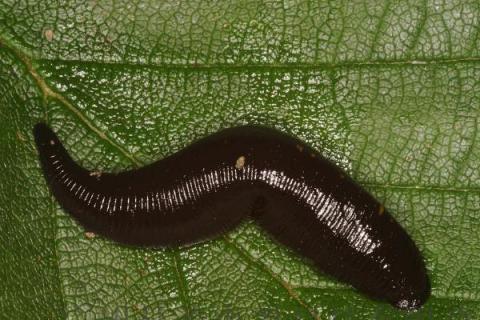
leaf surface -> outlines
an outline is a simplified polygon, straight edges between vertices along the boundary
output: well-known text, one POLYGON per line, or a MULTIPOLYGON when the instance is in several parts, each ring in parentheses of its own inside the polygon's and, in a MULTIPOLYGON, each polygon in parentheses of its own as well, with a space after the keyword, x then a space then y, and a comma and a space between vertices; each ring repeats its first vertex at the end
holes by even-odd
POLYGON ((480 7, 476 1, 418 2, 355 3, 327 1, 271 2, 239 1, 221 2, 131 1, 60 3, 47 1, 18 3, 3 0, 0 4, 0 167, 0 282, 0 308, 7 319, 145 319, 421 319, 475 319, 480 317, 480 171, 479 120, 480 99, 479 30, 480 7), (300 258, 274 242, 251 222, 222 238, 187 248, 171 250, 147 250, 122 247, 99 237, 90 237, 52 199, 41 174, 31 132, 33 125, 42 119, 54 127, 74 157, 86 167, 113 172, 150 163, 183 148, 194 140, 225 127, 248 123, 269 125, 298 136, 336 162, 381 200, 412 236, 424 254, 432 282, 432 297, 421 311, 410 315, 369 299, 312 268, 300 258))

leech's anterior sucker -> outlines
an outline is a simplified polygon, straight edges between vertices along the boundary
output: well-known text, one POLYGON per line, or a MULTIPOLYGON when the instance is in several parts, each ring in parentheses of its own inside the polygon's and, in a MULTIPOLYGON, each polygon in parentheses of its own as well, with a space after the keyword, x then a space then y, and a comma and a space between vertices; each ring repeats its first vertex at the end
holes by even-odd
POLYGON ((51 190, 62 207, 88 231, 128 245, 157 247, 186 245, 212 239, 234 228, 247 218, 253 219, 277 241, 293 249, 321 270, 352 285, 362 292, 376 299, 384 300, 401 309, 416 310, 425 302, 430 293, 430 284, 420 252, 407 234, 382 205, 336 166, 300 140, 272 129, 256 126, 245 126, 227 129, 197 141, 178 153, 142 168, 118 173, 109 173, 87 170, 73 161, 53 131, 46 124, 37 124, 33 130, 44 175, 51 190))

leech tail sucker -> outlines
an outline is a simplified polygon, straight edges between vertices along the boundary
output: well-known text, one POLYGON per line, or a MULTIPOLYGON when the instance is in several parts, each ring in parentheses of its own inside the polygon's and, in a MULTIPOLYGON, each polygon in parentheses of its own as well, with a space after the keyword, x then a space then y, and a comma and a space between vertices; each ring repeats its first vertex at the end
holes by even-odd
POLYGON ((323 271, 351 285, 373 298, 387 301, 399 309, 417 310, 430 295, 430 285, 423 259, 414 242, 383 206, 339 168, 300 140, 273 129, 259 126, 243 126, 223 130, 195 142, 179 152, 142 168, 113 173, 85 169, 72 159, 56 135, 45 123, 35 125, 34 135, 44 176, 51 191, 63 209, 71 215, 86 229, 118 242, 128 245, 158 247, 187 245, 211 239, 231 230, 248 218, 253 219, 277 241, 291 248, 323 271))

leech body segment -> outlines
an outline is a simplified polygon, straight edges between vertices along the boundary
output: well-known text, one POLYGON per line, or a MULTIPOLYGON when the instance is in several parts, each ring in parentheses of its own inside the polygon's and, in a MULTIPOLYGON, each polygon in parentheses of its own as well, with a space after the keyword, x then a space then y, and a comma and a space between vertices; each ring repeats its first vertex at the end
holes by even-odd
POLYGON ((298 139, 269 128, 256 126, 245 126, 226 129, 197 141, 186 148, 166 158, 141 168, 117 173, 103 173, 85 170, 71 158, 54 132, 45 123, 35 125, 34 134, 44 175, 51 191, 61 206, 87 230, 128 245, 160 247, 185 245, 208 240, 231 230, 247 218, 253 219, 277 241, 289 247, 307 259, 319 269, 351 285, 374 299, 384 300, 400 309, 417 310, 430 295, 430 286, 422 256, 412 240, 381 204, 336 166, 298 139))

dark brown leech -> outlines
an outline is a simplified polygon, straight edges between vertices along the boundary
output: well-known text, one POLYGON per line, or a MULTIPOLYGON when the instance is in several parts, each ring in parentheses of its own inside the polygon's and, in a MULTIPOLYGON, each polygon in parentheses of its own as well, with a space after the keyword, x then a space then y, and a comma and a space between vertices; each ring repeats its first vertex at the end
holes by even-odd
POLYGON ((430 295, 430 287, 422 257, 411 239, 380 203, 348 177, 345 173, 314 150, 297 139, 265 127, 247 126, 226 129, 196 142, 178 153, 142 168, 114 174, 87 171, 72 160, 53 131, 46 124, 37 124, 33 130, 44 174, 51 190, 63 208, 88 230, 125 244, 140 246, 178 246, 207 240, 232 229, 247 217, 252 217, 278 241, 292 248, 312 262, 320 269, 350 284, 371 297, 389 302, 398 308, 410 310, 418 309, 430 295))

